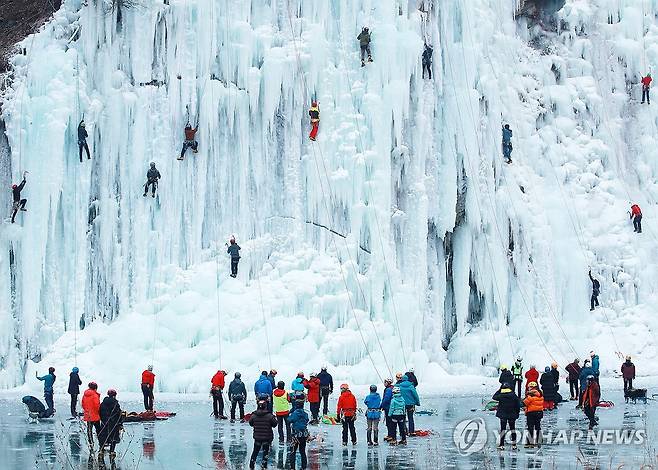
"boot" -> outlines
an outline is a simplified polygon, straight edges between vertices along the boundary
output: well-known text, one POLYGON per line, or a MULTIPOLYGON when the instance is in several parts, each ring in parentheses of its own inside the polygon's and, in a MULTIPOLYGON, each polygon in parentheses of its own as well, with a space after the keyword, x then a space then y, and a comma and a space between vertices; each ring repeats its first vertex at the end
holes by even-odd
POLYGON ((146 191, 143 195, 143 197, 146 197, 147 195, 146 191))
POLYGON ((369 55, 368 58, 368 62, 373 62, 372 56, 369 55))
POLYGON ((365 67, 365 62, 363 59, 361 62, 361 67, 365 67))

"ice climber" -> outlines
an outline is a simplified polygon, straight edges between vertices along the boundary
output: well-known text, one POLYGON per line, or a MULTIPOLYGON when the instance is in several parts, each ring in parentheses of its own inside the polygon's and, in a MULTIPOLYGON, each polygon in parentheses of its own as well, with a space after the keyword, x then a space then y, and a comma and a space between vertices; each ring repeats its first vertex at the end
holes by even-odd
POLYGON ((318 375, 318 377, 320 380, 320 390, 322 402, 322 414, 327 416, 328 412, 328 403, 329 395, 333 393, 333 379, 331 375, 327 371, 327 366, 322 366, 321 371, 318 375))
POLYGON ((49 367, 48 374, 41 377, 38 376, 38 373, 35 373, 37 379, 44 382, 44 398, 50 414, 51 415, 55 412, 54 405, 53 395, 54 391, 53 386, 56 379, 54 367, 49 367))
POLYGON ((115 449, 116 444, 120 442, 120 431, 122 430, 123 414, 119 403, 116 398, 117 392, 113 389, 109 389, 106 396, 100 406, 100 412, 101 426, 98 435, 100 446, 99 455, 99 459, 103 459, 104 448, 108 445, 110 453, 110 460, 112 463, 116 456, 115 449))
POLYGON ((79 371, 78 367, 73 367, 70 376, 68 388, 67 392, 71 395, 70 404, 71 417, 77 418, 77 399, 80 393, 80 389, 79 387, 82 383, 79 376, 79 371))
POLYGON ((86 152, 87 158, 90 159, 90 153, 88 145, 86 140, 88 136, 84 120, 81 120, 77 130, 78 136, 79 158, 80 162, 84 161, 82 158, 83 148, 86 152))
POLYGON ((244 422, 244 406, 246 401, 247 395, 246 387, 241 380, 241 372, 235 372, 234 376, 234 380, 230 383, 228 391, 228 398, 231 403, 231 423, 235 422, 235 416, 236 406, 239 406, 239 417, 241 422, 244 422))
POLYGON ((644 104, 646 97, 646 101, 649 106, 650 102, 650 85, 652 81, 651 73, 647 73, 647 75, 641 79, 642 87, 642 99, 641 104, 644 104))
POLYGON ((366 54, 368 58, 368 62, 373 62, 370 45, 371 39, 371 34, 368 27, 363 26, 361 33, 357 37, 357 41, 358 39, 360 44, 361 58, 361 66, 364 67, 366 54))
POLYGON ((517 395, 520 399, 521 395, 521 391, 523 379, 523 372, 522 357, 518 356, 511 370, 514 380, 513 385, 515 385, 517 395))
POLYGON ((633 220, 634 232, 638 233, 642 233, 641 221, 642 219, 642 213, 640 207, 636 204, 631 205, 630 218, 633 220))
POLYGON ((156 166, 155 162, 151 162, 149 170, 147 172, 147 181, 144 187, 144 192, 143 197, 146 197, 150 186, 151 188, 152 197, 155 198, 155 195, 158 184, 158 182, 161 177, 160 173, 156 166))
POLYGON ((227 248, 227 252, 230 256, 231 260, 231 277, 236 278, 238 271, 238 266, 240 258, 240 252, 241 248, 236 242, 235 237, 231 237, 229 243, 231 244, 226 244, 227 248))
POLYGON ((292 382, 291 385, 291 390, 294 392, 304 392, 304 374, 301 370, 292 382))
POLYGON ((315 141, 319 130, 320 115, 318 103, 314 100, 311 105, 311 107, 309 110, 309 114, 311 125, 311 130, 309 136, 310 140, 315 141))
POLYGON ((541 438, 541 421, 543 417, 544 403, 544 399, 537 387, 537 383, 533 381, 528 384, 526 396, 523 402, 525 406, 526 422, 528 433, 526 447, 534 447, 540 444, 541 438))
POLYGON ((211 386, 210 393, 212 397, 213 401, 213 414, 215 418, 226 419, 224 412, 223 390, 225 386, 225 376, 228 374, 223 370, 218 370, 214 375, 211 380, 211 386))
POLYGON ((27 200, 26 198, 21 199, 21 192, 25 186, 26 182, 26 172, 24 172, 22 182, 18 185, 14 184, 12 185, 13 203, 12 210, 11 223, 15 223, 15 218, 18 211, 26 211, 25 204, 26 206, 27 200))
POLYGON ((195 139, 195 135, 199 127, 193 129, 189 122, 188 122, 184 130, 185 136, 185 141, 184 141, 180 155, 177 160, 183 160, 186 152, 188 148, 192 148, 193 153, 198 153, 198 143, 195 139))
POLYGON ((87 438, 90 449, 93 449, 94 440, 93 435, 94 429, 98 438, 101 429, 100 420, 100 395, 97 390, 98 386, 95 382, 90 382, 88 385, 88 389, 84 392, 81 404, 83 411, 83 419, 87 424, 87 438))
POLYGON ((365 398, 364 402, 367 408, 366 413, 365 411, 367 422, 367 442, 369 446, 378 446, 379 422, 381 418, 382 400, 381 396, 377 392, 377 385, 371 385, 369 395, 365 398))
POLYGON ((599 306, 598 297, 600 293, 600 282, 592 276, 592 273, 590 269, 589 273, 589 277, 592 283, 591 306, 590 311, 592 311, 599 306))
POLYGON ((597 383, 599 382, 600 370, 600 360, 598 355, 594 351, 590 351, 591 365, 593 372, 593 374, 597 383))
POLYGON ((579 359, 575 358, 573 362, 569 364, 565 368, 568 374, 567 381, 570 386, 570 400, 578 400, 580 393, 579 381, 579 377, 581 370, 579 363, 579 359))
POLYGON ((583 402, 582 404, 585 415, 589 418, 589 428, 590 430, 599 423, 595 415, 600 399, 600 388, 593 375, 589 375, 587 378, 587 384, 584 392, 583 393, 583 402))
POLYGON ((631 360, 631 356, 626 356, 626 360, 621 367, 621 371, 623 379, 624 387, 625 394, 629 389, 633 389, 633 385, 632 383, 635 377, 635 366, 631 360))
POLYGON ((268 409, 268 401, 265 399, 259 399, 257 403, 257 410, 251 416, 249 420, 249 424, 253 429, 254 447, 250 459, 249 468, 254 469, 258 455, 262 451, 261 468, 267 468, 267 464, 272 442, 274 438, 273 428, 277 427, 277 419, 268 409))
POLYGON ((521 406, 520 399, 514 392, 512 383, 504 383, 497 392, 493 395, 492 399, 498 402, 496 414, 500 421, 500 434, 499 449, 504 449, 505 438, 508 426, 511 434, 512 449, 517 450, 516 439, 515 423, 519 416, 521 406))
POLYGON ((261 375, 254 385, 254 392, 256 397, 257 403, 263 399, 267 401, 267 408, 270 412, 272 408, 271 398, 273 394, 273 388, 271 383, 268 377, 267 371, 262 371, 261 375))
POLYGON ((273 392, 273 409, 278 421, 278 434, 279 444, 282 445, 286 442, 290 442, 291 438, 291 426, 289 418, 291 398, 289 394, 285 389, 285 384, 283 381, 279 381, 273 392), (284 425, 286 432, 284 441, 284 425))
POLYGON ((295 470, 296 464, 296 454, 299 450, 301 461, 301 469, 307 469, 307 463, 306 446, 309 436, 308 427, 309 419, 308 415, 304 410, 304 400, 294 400, 292 405, 293 410, 288 419, 289 420, 292 434, 292 442, 290 448, 290 468, 295 470))
POLYGON ((513 148, 511 141, 513 134, 509 124, 505 124, 502 130, 502 147, 503 155, 506 159, 506 163, 512 163, 511 155, 513 148))
POLYGON ((426 44, 422 56, 422 78, 425 79, 425 73, 427 70, 428 77, 431 81, 432 77, 431 67, 432 65, 432 57, 433 49, 430 45, 426 44))
MULTIPOLYGON (((356 414, 357 410, 356 398, 349 389, 348 384, 341 384, 340 388, 341 394, 338 400, 337 407, 336 416, 342 423, 342 442, 343 446, 346 446, 348 442, 348 430, 353 444, 353 445, 357 445, 357 439, 355 427, 356 414)), ((404 406, 402 411, 404 414, 404 406)))
POLYGON ((153 411, 154 393, 153 394, 155 376, 152 365, 148 365, 147 369, 143 371, 141 378, 141 388, 143 395, 144 402, 144 406, 146 411, 153 411))

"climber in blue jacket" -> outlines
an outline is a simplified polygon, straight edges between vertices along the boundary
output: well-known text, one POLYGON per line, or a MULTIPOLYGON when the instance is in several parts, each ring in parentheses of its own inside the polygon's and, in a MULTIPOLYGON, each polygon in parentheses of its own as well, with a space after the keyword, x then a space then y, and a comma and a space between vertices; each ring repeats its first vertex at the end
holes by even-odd
POLYGON ((419 397, 415 387, 409 380, 407 376, 403 374, 401 382, 396 385, 400 388, 400 393, 405 402, 406 411, 408 420, 408 431, 409 435, 413 435, 415 432, 414 417, 415 407, 420 405, 419 397))
POLYGON ((54 373, 56 368, 50 366, 47 374, 41 377, 35 371, 36 378, 39 380, 44 382, 44 398, 48 407, 49 416, 55 412, 53 396, 54 390, 53 388, 56 377, 54 373))
POLYGON ((257 398, 262 397, 266 395, 269 398, 272 394, 272 387, 271 383, 268 378, 268 374, 267 371, 263 371, 259 379, 255 382, 254 389, 255 394, 257 398))
POLYGON ((513 149, 512 145, 511 140, 513 134, 509 124, 505 124, 502 130, 502 147, 503 155, 506 159, 507 164, 512 162, 511 157, 512 149, 513 149))

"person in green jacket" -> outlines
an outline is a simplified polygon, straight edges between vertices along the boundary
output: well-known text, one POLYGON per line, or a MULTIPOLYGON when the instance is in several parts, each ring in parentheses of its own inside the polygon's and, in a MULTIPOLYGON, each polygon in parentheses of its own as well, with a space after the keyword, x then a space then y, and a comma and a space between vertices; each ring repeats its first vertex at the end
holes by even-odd
POLYGON ((517 396, 521 397, 521 388, 523 380, 523 372, 522 357, 518 356, 514 364, 511 369, 517 390, 517 396))
POLYGON ((361 58, 361 66, 364 67, 365 65, 365 57, 367 53, 368 58, 368 62, 373 62, 370 46, 371 38, 371 34, 368 27, 363 26, 361 33, 357 37, 357 41, 358 39, 360 44, 361 58))
POLYGON ((394 386, 393 389, 393 396, 391 400, 389 411, 393 425, 392 428, 392 438, 389 443, 392 445, 402 444, 403 445, 407 444, 406 436, 405 417, 406 406, 405 401, 398 386, 394 386), (400 441, 397 443, 396 428, 396 424, 399 429, 400 435, 400 441))

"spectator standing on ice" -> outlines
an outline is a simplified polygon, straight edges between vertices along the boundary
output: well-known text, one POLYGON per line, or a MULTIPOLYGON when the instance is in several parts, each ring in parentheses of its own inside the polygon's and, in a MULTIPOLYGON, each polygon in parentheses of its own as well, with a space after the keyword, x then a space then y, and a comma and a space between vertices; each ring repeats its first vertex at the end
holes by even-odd
POLYGON ((587 376, 587 385, 583 394, 583 409, 585 414, 589 420, 589 428, 590 430, 599 423, 595 415, 600 399, 600 388, 593 375, 587 376))
POLYGON ((244 423, 244 406, 246 401, 247 395, 246 387, 241 380, 241 372, 235 372, 233 381, 229 385, 228 394, 228 398, 231 403, 231 423, 235 422, 235 416, 236 406, 239 406, 239 413, 240 421, 244 423))
POLYGON ((590 281, 592 282, 591 306, 590 311, 593 311, 599 304, 598 297, 600 293, 600 282, 592 276, 592 273, 590 269, 589 274, 590 281))
POLYGON ((635 378, 635 366, 631 360, 631 356, 626 356, 626 360, 621 367, 621 372, 623 377, 624 389, 625 394, 628 390, 634 388, 632 383, 635 378))
POLYGON ((367 426, 367 441, 369 446, 378 446, 378 428, 381 417, 382 400, 377 390, 377 385, 371 385, 369 395, 365 398, 364 402, 367 408, 366 412, 367 426))
POLYGON ((650 85, 652 81, 651 73, 647 73, 647 75, 643 77, 642 77, 641 81, 642 85, 642 99, 641 104, 644 104, 646 97, 646 101, 649 106, 650 104, 650 85))
POLYGON ((523 370, 522 357, 518 356, 511 370, 514 380, 513 384, 517 390, 517 396, 521 398, 521 391, 523 379, 523 370))
POLYGON ((81 404, 83 411, 83 421, 87 423, 87 436, 90 449, 93 449, 93 431, 96 430, 97 437, 101 430, 100 423, 100 395, 97 391, 98 385, 94 382, 90 382, 88 385, 88 389, 84 392, 81 404))
POLYGON ((540 444, 541 436, 541 421, 543 417, 544 403, 544 399, 540 391, 538 390, 536 381, 528 383, 526 396, 524 400, 526 419, 528 434, 528 438, 526 443, 526 447, 534 447, 540 444))
POLYGON ((267 468, 269 454, 274 436, 273 430, 277 425, 277 419, 268 409, 268 401, 265 399, 259 399, 257 403, 257 410, 254 412, 249 420, 249 424, 253 429, 254 447, 250 459, 249 468, 254 469, 258 455, 262 448, 262 453, 261 466, 263 469, 267 468))
POLYGON ((82 383, 79 376, 79 371, 78 367, 73 367, 72 371, 70 375, 69 383, 67 392, 71 397, 70 405, 70 409, 72 417, 77 418, 77 398, 80 393, 80 388, 79 388, 82 383))
POLYGON ((213 414, 215 418, 226 419, 224 412, 223 390, 225 386, 225 376, 228 374, 223 370, 218 370, 214 375, 211 380, 211 386, 210 393, 212 397, 213 401, 213 414))
POLYGON ((566 370, 568 374, 567 381, 570 386, 570 400, 578 400, 580 395, 579 377, 581 370, 579 363, 579 359, 575 357, 574 361, 566 366, 566 370))
POLYGON ((328 412, 328 401, 329 397, 333 392, 333 379, 331 375, 327 371, 327 366, 322 366, 321 371, 318 375, 318 377, 320 380, 320 390, 322 401, 322 414, 327 416, 328 412))
POLYGON ((356 398, 349 389, 348 384, 343 384, 340 386, 341 394, 338 400, 336 416, 342 423, 342 440, 343 446, 346 446, 348 442, 348 430, 352 441, 353 446, 357 444, 357 439, 355 427, 356 414, 357 410, 356 398))
POLYGON ((38 373, 35 373, 37 379, 44 382, 44 399, 45 399, 49 414, 51 415, 55 412, 54 405, 54 401, 53 396, 54 390, 53 386, 56 379, 54 367, 49 367, 48 374, 41 377, 38 376, 38 373))
POLYGON ((521 406, 520 399, 514 392, 512 383, 504 383, 497 392, 493 395, 492 399, 498 402, 496 414, 500 421, 500 434, 499 449, 504 449, 506 431, 508 426, 511 434, 512 449, 517 450, 516 439, 515 423, 519 416, 521 406))
POLYGON ((291 425, 289 421, 289 416, 291 405, 291 399, 288 393, 285 389, 285 384, 283 381, 279 381, 273 392, 273 409, 278 422, 278 436, 280 445, 284 443, 284 425, 286 430, 285 439, 286 442, 290 441, 291 437, 291 425))
POLYGON ((154 393, 154 386, 155 374, 151 371, 153 371, 153 365, 148 365, 147 369, 143 371, 142 375, 141 384, 141 388, 143 395, 144 402, 144 406, 146 411, 153 411, 154 393))
POLYGON ((416 406, 420 406, 420 402, 418 394, 414 386, 408 379, 406 375, 404 375, 401 382, 398 385, 401 394, 405 402, 405 405, 408 422, 408 436, 415 436, 415 430, 414 415, 416 406))

